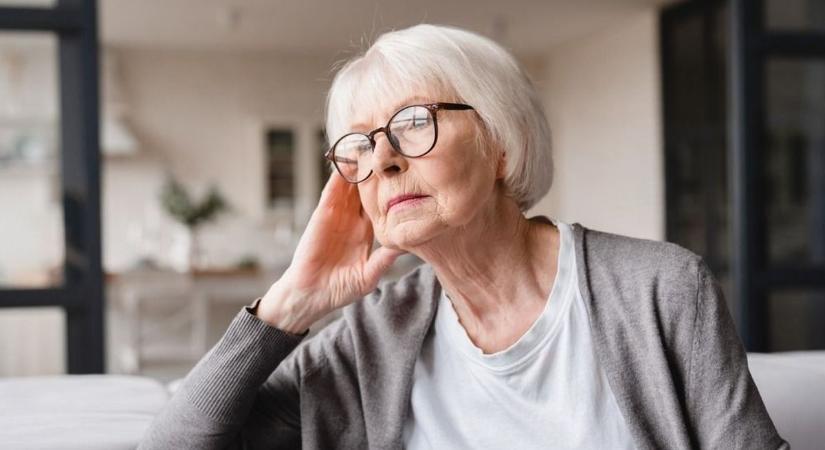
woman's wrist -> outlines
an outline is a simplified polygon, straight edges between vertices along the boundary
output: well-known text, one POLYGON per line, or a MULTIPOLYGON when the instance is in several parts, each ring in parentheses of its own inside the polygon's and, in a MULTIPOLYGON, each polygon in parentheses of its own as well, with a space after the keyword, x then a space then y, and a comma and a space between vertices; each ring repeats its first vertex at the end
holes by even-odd
POLYGON ((269 325, 291 334, 300 335, 304 334, 315 321, 316 314, 310 309, 311 303, 308 297, 287 286, 276 282, 260 300, 254 313, 258 318, 269 325))

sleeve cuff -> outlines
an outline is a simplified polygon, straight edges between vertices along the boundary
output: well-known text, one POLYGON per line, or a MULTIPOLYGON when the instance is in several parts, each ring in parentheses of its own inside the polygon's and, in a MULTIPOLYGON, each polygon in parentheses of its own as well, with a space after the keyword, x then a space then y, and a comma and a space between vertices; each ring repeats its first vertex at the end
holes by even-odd
POLYGON ((246 409, 260 386, 275 369, 300 343, 306 335, 295 335, 271 326, 255 316, 246 306, 238 313, 219 342, 205 355, 191 371, 181 389, 201 411, 219 421, 226 423, 232 423, 242 419, 246 413, 246 409))
MULTIPOLYGON (((257 316, 257 309, 259 304, 263 297, 258 297, 249 305, 245 307, 245 310, 252 315, 256 317, 259 321, 263 322, 257 316)), ((296 334, 284 331, 285 330, 280 330, 281 332, 290 336, 293 336, 297 338, 301 338, 306 337, 309 333, 310 329, 307 329, 304 333, 300 334, 296 334)), ((264 322, 264 325, 277 329, 277 328, 269 325, 264 322)))

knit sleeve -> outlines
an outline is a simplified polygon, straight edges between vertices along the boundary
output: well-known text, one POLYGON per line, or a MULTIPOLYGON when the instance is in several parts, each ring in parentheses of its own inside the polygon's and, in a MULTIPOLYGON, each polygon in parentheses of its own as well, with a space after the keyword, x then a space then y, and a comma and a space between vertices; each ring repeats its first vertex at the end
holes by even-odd
MULTIPOLYGON (((253 408, 261 408, 260 396, 265 381, 307 335, 294 335, 270 326, 256 317, 245 307, 238 313, 221 339, 192 369, 176 393, 150 426, 140 445, 139 449, 206 449, 243 448, 243 441, 258 433, 255 428, 266 428, 269 442, 282 442, 281 448, 293 448, 296 439, 300 440, 300 427, 286 416, 250 414, 253 408)), ((298 392, 286 392, 298 384, 296 379, 293 383, 269 384, 269 400, 275 398, 284 403, 278 406, 281 411, 298 411, 298 392), (275 392, 278 388, 284 392, 275 392)))
POLYGON ((705 261, 700 259, 697 272, 696 310, 689 367, 687 400, 690 418, 696 428, 697 448, 758 449, 788 449, 788 444, 778 434, 749 372, 746 352, 739 338, 719 285, 705 261))

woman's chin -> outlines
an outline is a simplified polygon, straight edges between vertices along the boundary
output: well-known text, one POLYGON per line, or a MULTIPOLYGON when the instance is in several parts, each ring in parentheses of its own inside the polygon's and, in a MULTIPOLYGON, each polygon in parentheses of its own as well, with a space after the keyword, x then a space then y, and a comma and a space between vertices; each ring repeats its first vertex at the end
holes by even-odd
POLYGON ((381 244, 387 247, 400 249, 408 251, 424 244, 432 239, 437 233, 436 227, 431 224, 423 223, 420 221, 406 221, 399 224, 393 225, 391 230, 385 235, 388 237, 386 244, 381 244))

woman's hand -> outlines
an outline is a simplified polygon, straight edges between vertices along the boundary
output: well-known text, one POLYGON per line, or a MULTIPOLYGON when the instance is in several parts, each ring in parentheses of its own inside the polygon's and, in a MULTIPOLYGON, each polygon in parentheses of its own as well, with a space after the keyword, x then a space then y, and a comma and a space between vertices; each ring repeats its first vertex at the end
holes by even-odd
POLYGON ((297 334, 302 333, 314 322, 333 310, 348 305, 375 289, 381 276, 404 251, 381 247, 372 252, 374 236, 371 222, 361 207, 357 186, 346 181, 334 170, 323 190, 319 203, 312 215, 295 251, 292 262, 284 274, 269 290, 260 303, 256 314, 264 321, 283 330, 297 334))

